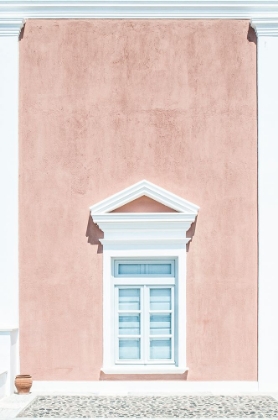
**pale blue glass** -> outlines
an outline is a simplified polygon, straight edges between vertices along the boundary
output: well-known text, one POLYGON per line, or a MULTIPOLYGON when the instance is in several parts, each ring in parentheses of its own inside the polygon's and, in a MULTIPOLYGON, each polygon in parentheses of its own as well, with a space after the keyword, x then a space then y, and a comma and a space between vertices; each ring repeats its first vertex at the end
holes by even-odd
POLYGON ((157 263, 141 264, 135 263, 131 264, 123 263, 119 263, 118 266, 118 275, 129 276, 138 276, 145 275, 145 276, 152 275, 157 275, 155 276, 164 275, 169 275, 173 274, 171 273, 172 267, 171 269, 171 264, 167 263, 157 263))
POLYGON ((122 264, 122 263, 118 265, 118 274, 121 275, 137 275, 141 273, 141 264, 122 264))
POLYGON ((171 264, 148 264, 147 267, 147 273, 151 275, 170 275, 171 273, 171 264))
POLYGON ((160 335, 171 334, 171 314, 155 314, 151 315, 150 316, 150 334, 153 335, 160 335))
POLYGON ((119 359, 122 360, 126 360, 130 359, 135 360, 139 360, 140 358, 140 339, 120 339, 119 342, 119 359))
POLYGON ((129 289, 119 289, 119 310, 140 310, 140 289, 131 288, 129 289))
POLYGON ((139 335, 140 333, 140 314, 133 315, 126 314, 124 315, 119 315, 119 335, 139 335))
POLYGON ((170 338, 168 339, 151 339, 150 342, 150 359, 155 360, 167 360, 171 359, 171 340, 170 338))
POLYGON ((154 289, 150 289, 150 310, 171 310, 171 288, 152 288, 154 289))

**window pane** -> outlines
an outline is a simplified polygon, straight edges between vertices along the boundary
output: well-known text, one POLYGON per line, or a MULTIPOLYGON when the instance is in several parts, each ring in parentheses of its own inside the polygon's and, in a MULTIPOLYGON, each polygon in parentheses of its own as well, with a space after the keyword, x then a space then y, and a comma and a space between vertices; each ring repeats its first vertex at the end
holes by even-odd
POLYGON ((150 315, 150 334, 155 335, 171 334, 171 314, 158 314, 154 315, 150 315))
POLYGON ((154 288, 156 289, 150 289, 150 309, 153 310, 170 310, 171 308, 171 290, 170 288, 166 288, 160 289, 154 288))
POLYGON ((118 274, 123 275, 137 275, 141 273, 141 264, 119 264, 118 269, 118 274))
POLYGON ((140 359, 140 339, 130 339, 128 340, 124 339, 120 339, 119 342, 119 359, 136 359, 136 360, 140 359))
POLYGON ((159 360, 164 359, 171 359, 171 339, 151 339, 150 342, 150 359, 155 360, 153 359, 159 360))
POLYGON ((136 289, 132 288, 133 289, 119 289, 119 309, 122 310, 140 310, 140 289, 136 289))
POLYGON ((164 275, 171 274, 171 264, 148 264, 147 267, 147 273, 150 274, 164 275))
POLYGON ((119 334, 122 335, 139 335, 140 333, 140 314, 136 315, 119 315, 119 334))
POLYGON ((117 274, 119 275, 128 276, 143 276, 164 275, 170 275, 174 273, 171 273, 172 268, 170 263, 149 263, 145 264, 133 263, 119 263, 118 266, 118 270, 117 274))

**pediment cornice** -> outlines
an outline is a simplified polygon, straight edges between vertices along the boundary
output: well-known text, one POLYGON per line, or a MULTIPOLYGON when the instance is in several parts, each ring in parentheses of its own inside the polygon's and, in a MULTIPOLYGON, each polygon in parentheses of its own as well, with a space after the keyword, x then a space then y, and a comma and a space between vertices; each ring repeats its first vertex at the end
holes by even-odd
MULTIPOLYGON (((143 180, 113 195, 90 207, 91 215, 104 214, 108 214, 112 211, 129 203, 143 196, 146 196, 180 213, 196 215, 199 209, 199 207, 192 203, 146 180, 143 180)), ((122 217, 118 214, 112 217, 122 217)))

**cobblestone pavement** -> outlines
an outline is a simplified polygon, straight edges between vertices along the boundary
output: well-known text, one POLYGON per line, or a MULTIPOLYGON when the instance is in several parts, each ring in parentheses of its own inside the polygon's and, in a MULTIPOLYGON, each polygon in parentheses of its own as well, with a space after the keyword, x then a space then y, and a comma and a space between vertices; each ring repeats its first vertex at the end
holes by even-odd
POLYGON ((118 418, 122 417, 137 418, 194 418, 198 417, 223 418, 278 418, 278 401, 271 397, 267 396, 248 396, 246 395, 236 396, 155 396, 57 396, 39 396, 35 398, 34 402, 20 413, 17 417, 50 418, 94 418, 98 417, 109 418, 118 418))

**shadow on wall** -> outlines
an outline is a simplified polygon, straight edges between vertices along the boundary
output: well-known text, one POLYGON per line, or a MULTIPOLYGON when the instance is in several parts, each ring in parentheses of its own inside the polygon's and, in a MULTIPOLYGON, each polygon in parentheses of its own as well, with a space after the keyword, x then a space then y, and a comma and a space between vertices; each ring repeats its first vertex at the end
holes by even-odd
POLYGON ((247 39, 249 42, 253 42, 256 46, 257 44, 257 38, 255 30, 249 25, 249 27, 247 35, 247 39))
POLYGON ((103 253, 103 247, 101 243, 100 244, 100 239, 102 239, 104 238, 104 234, 99 228, 93 221, 91 215, 89 215, 89 216, 86 233, 86 237, 88 238, 87 242, 92 245, 98 245, 97 252, 98 254, 103 253))
POLYGON ((186 232, 186 236, 187 238, 191 238, 191 240, 186 246, 186 251, 189 252, 190 245, 193 240, 193 236, 194 238, 197 223, 198 215, 197 215, 194 222, 192 224, 188 231, 186 232))
POLYGON ((25 24, 21 30, 21 31, 19 35, 19 40, 20 42, 22 38, 23 39, 24 36, 25 24))

